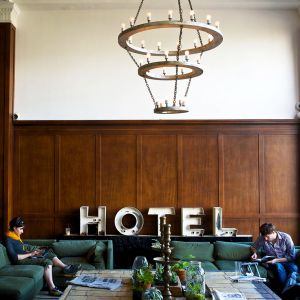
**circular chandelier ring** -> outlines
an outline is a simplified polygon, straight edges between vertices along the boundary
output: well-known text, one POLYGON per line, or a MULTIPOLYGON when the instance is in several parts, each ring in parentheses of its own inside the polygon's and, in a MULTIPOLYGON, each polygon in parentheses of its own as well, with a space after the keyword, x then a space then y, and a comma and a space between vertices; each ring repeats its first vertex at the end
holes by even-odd
POLYGON ((164 61, 160 62, 155 62, 147 64, 140 66, 138 70, 138 74, 142 77, 150 79, 159 80, 175 80, 176 78, 179 80, 183 79, 187 79, 202 75, 203 71, 202 69, 197 66, 196 65, 178 61, 164 61), (181 68, 187 68, 191 70, 190 72, 182 74, 174 75, 149 75, 148 72, 155 69, 164 68, 176 67, 177 66, 181 68))
MULTIPOLYGON (((164 56, 165 52, 161 50, 150 50, 140 47, 135 46, 128 41, 130 37, 138 33, 147 31, 152 30, 166 28, 181 28, 193 29, 197 31, 203 31, 211 35, 214 38, 209 42, 202 46, 184 49, 179 51, 179 55, 184 55, 186 50, 191 54, 199 53, 210 50, 220 45, 223 40, 223 36, 220 30, 213 26, 202 22, 186 21, 181 22, 179 21, 158 21, 156 22, 150 22, 133 26, 121 32, 118 37, 118 42, 121 47, 131 52, 145 55, 149 53, 154 56, 164 56)), ((167 54, 170 56, 177 56, 177 50, 172 50, 167 54)))

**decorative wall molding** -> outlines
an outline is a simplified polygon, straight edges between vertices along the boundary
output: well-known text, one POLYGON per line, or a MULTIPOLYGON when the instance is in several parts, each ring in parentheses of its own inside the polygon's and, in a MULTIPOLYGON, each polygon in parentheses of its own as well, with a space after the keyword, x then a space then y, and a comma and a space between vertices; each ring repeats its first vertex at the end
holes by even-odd
POLYGON ((8 2, 4 1, 6 2, 0 2, 0 23, 12 23, 16 28, 17 22, 17 18, 19 14, 20 10, 18 6, 16 4, 8 2))

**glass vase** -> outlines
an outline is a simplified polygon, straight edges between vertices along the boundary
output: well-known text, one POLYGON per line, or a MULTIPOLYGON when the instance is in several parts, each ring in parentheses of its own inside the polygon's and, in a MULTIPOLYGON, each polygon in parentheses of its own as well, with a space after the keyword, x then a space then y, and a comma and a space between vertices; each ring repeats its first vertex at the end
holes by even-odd
POLYGON ((186 299, 189 300, 205 300, 205 277, 203 268, 201 266, 201 262, 193 261, 191 261, 190 264, 187 269, 186 288, 186 299))

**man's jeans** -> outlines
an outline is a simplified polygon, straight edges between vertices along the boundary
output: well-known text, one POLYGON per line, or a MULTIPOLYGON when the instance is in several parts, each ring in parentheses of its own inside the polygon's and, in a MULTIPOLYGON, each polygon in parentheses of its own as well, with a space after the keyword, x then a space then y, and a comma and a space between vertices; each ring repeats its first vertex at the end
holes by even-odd
POLYGON ((276 279, 275 279, 280 286, 281 290, 284 287, 286 282, 289 275, 294 272, 298 272, 298 268, 296 264, 292 262, 284 262, 282 263, 268 264, 270 268, 270 270, 274 271, 276 279))

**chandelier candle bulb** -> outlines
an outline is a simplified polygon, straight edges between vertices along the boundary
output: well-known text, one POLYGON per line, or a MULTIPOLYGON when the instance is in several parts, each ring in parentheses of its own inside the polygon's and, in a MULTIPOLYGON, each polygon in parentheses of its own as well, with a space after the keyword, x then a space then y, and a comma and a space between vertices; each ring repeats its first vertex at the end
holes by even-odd
POLYGON ((167 49, 165 52, 165 59, 168 60, 169 51, 167 49))
POLYGON ((188 61, 189 59, 189 51, 187 51, 189 50, 185 51, 185 60, 188 61))
POLYGON ((179 100, 179 106, 182 106, 182 102, 183 101, 179 100))
POLYGON ((190 19, 191 21, 195 21, 195 13, 192 9, 190 12, 190 19))
POLYGON ((147 58, 147 62, 149 65, 150 62, 151 54, 148 52, 146 56, 147 58))
POLYGON ((173 12, 174 11, 170 10, 168 12, 168 17, 169 21, 171 21, 173 17, 173 12))
POLYGON ((195 49, 197 46, 197 41, 196 38, 193 42, 195 49))
POLYGON ((145 41, 143 39, 141 42, 141 48, 145 48, 145 41))
POLYGON ((163 68, 163 73, 164 77, 166 74, 166 70, 167 69, 163 68))
POLYGON ((150 22, 151 20, 151 12, 148 12, 147 15, 147 21, 150 22))
POLYGON ((166 107, 170 106, 168 104, 168 100, 165 100, 166 107))
POLYGON ((158 52, 159 51, 161 50, 161 42, 158 42, 157 45, 158 52))
POLYGON ((122 23, 121 26, 121 31, 123 32, 125 29, 125 23, 122 23))
POLYGON ((130 36, 128 40, 129 43, 132 44, 132 36, 130 36))
POLYGON ((212 19, 211 15, 207 15, 206 20, 208 25, 212 24, 211 23, 211 19, 212 19))
POLYGON ((130 26, 133 27, 134 23, 134 18, 132 16, 130 19, 130 26))
POLYGON ((181 73, 183 76, 184 72, 183 68, 181 68, 181 69, 181 73))
POLYGON ((218 21, 215 22, 215 27, 218 29, 220 29, 220 22, 218 21))

